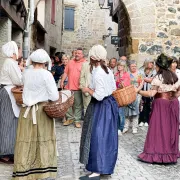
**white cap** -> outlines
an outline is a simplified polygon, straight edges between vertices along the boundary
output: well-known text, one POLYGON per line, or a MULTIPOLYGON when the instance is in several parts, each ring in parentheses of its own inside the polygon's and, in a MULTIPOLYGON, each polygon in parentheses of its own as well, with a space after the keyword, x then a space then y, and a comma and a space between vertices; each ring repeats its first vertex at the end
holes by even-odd
POLYGON ((31 61, 33 62, 42 63, 46 63, 47 61, 48 65, 48 70, 51 70, 51 66, 52 66, 51 60, 49 56, 46 51, 42 49, 37 49, 39 50, 34 51, 29 57, 27 60, 26 65, 27 66, 31 65, 31 61))
POLYGON ((9 57, 13 57, 13 56, 15 53, 18 59, 18 48, 17 44, 13 41, 11 41, 2 46, 2 52, 4 56, 9 57))
POLYGON ((89 54, 88 56, 90 56, 88 57, 94 60, 100 61, 101 60, 106 61, 107 56, 107 52, 105 48, 101 45, 95 45, 90 49, 89 54))

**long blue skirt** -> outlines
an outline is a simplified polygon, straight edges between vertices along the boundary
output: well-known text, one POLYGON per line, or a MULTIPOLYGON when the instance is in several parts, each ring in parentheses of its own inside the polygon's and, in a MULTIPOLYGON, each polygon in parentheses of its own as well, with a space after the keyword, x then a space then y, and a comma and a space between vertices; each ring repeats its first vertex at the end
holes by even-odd
POLYGON ((116 163, 118 151, 118 126, 117 128, 118 120, 118 107, 115 99, 111 96, 105 98, 101 101, 97 101, 97 100, 93 98, 87 109, 83 126, 81 139, 80 152, 80 162, 86 165, 86 169, 89 171, 98 173, 103 174, 113 174, 114 168, 116 163))

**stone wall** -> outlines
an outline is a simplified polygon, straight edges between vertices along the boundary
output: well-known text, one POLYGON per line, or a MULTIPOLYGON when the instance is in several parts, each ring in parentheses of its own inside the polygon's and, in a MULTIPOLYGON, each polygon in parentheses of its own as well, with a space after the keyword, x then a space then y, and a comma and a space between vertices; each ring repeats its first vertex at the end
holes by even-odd
POLYGON ((132 42, 132 48, 133 52, 130 57, 139 61, 141 64, 145 57, 150 56, 155 57, 162 52, 179 57, 180 53, 180 0, 114 0, 115 5, 117 6, 117 2, 124 3, 125 6, 130 19, 130 23, 132 42))
POLYGON ((56 11, 55 24, 51 24, 51 1, 49 0, 50 1, 46 1, 45 14, 45 28, 47 32, 45 35, 45 48, 48 53, 50 52, 50 47, 52 47, 56 49, 56 51, 61 51, 62 35, 62 30, 63 16, 62 18, 63 13, 63 9, 62 0, 56 0, 56 11))
MULTIPOLYGON (((89 50, 93 45, 98 44, 105 45, 107 48, 109 57, 115 56, 116 57, 118 56, 116 50, 115 52, 115 47, 110 45, 110 37, 108 38, 104 41, 102 38, 103 35, 107 35, 108 34, 107 30, 109 26, 110 27, 114 30, 113 34, 117 35, 117 25, 114 23, 112 23, 112 19, 109 15, 109 10, 102 9, 102 11, 99 7, 99 5, 97 0, 84 0, 80 1, 74 0, 65 0, 65 6, 70 6, 75 8, 75 27, 74 31, 71 31, 63 30, 63 37, 62 50, 66 52, 67 54, 71 55, 71 51, 79 47, 83 48, 86 56, 88 54, 89 50)), ((104 6, 106 6, 106 1, 104 6)))
MULTIPOLYGON (((11 41, 12 25, 12 23, 10 19, 5 17, 1 17, 0 20, 0 25, 1 23, 0 28, 0 49, 2 46, 3 45, 9 41, 11 41)), ((4 61, 4 57, 3 57, 1 49, 0 50, 0 70, 4 61)))
POLYGON ((21 30, 17 29, 12 29, 12 40, 16 42, 19 48, 20 47, 22 50, 23 38, 23 32, 21 30))

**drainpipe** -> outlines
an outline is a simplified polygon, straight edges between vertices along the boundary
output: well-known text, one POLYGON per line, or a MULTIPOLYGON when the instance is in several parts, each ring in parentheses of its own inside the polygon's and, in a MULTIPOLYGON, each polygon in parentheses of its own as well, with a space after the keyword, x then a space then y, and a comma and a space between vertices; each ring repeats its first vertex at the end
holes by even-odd
POLYGON ((64 0, 62 0, 62 22, 61 26, 62 24, 61 31, 61 43, 60 48, 62 51, 62 44, 63 39, 62 35, 63 37, 64 24, 64 8, 65 8, 64 4, 64 0))
POLYGON ((23 48, 23 58, 26 59, 28 58, 30 51, 30 44, 31 38, 30 40, 31 31, 31 27, 34 21, 34 8, 35 10, 34 4, 34 0, 29 0, 28 7, 28 14, 27 18, 26 25, 24 32, 23 48))

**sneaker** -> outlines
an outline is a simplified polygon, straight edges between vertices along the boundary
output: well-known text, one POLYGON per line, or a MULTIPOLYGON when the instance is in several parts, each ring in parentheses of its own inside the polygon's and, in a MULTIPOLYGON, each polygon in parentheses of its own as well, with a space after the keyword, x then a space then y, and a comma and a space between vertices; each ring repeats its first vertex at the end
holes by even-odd
POLYGON ((135 134, 137 134, 137 129, 133 129, 132 133, 135 134))
POLYGON ((144 125, 144 123, 142 121, 139 125, 139 127, 143 127, 144 125))
POLYGON ((81 128, 81 124, 79 122, 75 122, 75 127, 77 128, 81 128))
POLYGON ((63 125, 66 126, 67 126, 73 123, 73 120, 68 120, 64 122, 63 125))
POLYGON ((121 130, 118 130, 118 136, 121 136, 122 134, 121 130))
POLYGON ((126 128, 123 129, 123 134, 127 132, 129 130, 126 128))
POLYGON ((147 127, 149 126, 148 123, 145 123, 144 126, 147 127))

